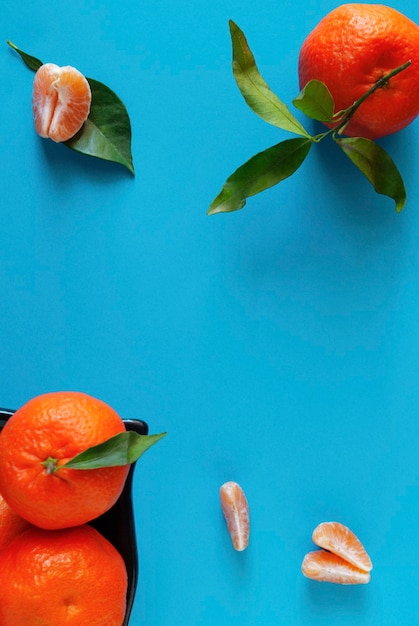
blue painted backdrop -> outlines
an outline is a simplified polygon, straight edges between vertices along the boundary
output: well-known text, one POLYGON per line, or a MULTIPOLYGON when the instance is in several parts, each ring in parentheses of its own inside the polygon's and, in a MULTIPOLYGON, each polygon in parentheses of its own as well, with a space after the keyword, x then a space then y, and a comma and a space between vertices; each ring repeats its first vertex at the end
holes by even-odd
MULTIPOLYGON (((105 400, 126 417, 137 416, 149 422, 151 432, 167 431, 169 435, 142 459, 136 468, 135 505, 140 555, 139 585, 131 623, 135 626, 260 626, 378 626, 410 625, 418 621, 418 466, 419 224, 418 159, 419 123, 381 142, 397 163, 409 192, 406 209, 397 215, 390 200, 379 195, 330 143, 316 147, 295 177, 254 198, 238 213, 208 217, 205 212, 227 176, 252 155, 288 136, 258 119, 245 104, 232 77, 228 19, 232 19, 245 31, 261 72, 274 91, 289 105, 298 92, 297 57, 305 36, 336 3, 326 0, 297 0, 287 7, 277 1, 93 0, 15 1, 2 8, 1 96, 0 325, 0 405, 16 408, 40 392, 65 389, 81 390, 105 400), (6 44, 7 39, 43 60, 72 65, 112 88, 124 101, 132 119, 135 179, 121 167, 79 155, 34 134, 30 106, 32 74, 6 44), (363 541, 375 565, 369 586, 344 587, 307 581, 299 571, 304 554, 314 548, 310 533, 319 522, 334 519, 349 525, 363 541), (238 480, 249 498, 252 526, 250 548, 240 555, 232 549, 219 506, 218 489, 225 480, 238 480)), ((417 22, 419 14, 416 0, 401 0, 393 5, 417 22)))

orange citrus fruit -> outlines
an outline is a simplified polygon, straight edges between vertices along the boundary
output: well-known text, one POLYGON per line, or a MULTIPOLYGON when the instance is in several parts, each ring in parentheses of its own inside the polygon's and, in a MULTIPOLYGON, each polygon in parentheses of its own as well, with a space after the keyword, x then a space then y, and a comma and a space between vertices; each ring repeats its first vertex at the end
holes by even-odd
POLYGON ((111 437, 125 431, 124 423, 117 413, 104 402, 81 392, 54 392, 40 395, 28 402, 9 418, 0 435, 0 491, 9 505, 18 514, 33 524, 46 529, 64 528, 85 523, 101 515, 115 503, 123 489, 130 465, 81 470, 62 468, 64 463, 89 447, 102 443, 111 437))
POLYGON ((29 527, 31 525, 25 520, 14 512, 0 494, 0 551, 16 537, 29 527))
POLYGON ((237 551, 244 551, 248 546, 250 530, 249 509, 247 500, 243 490, 236 482, 230 481, 223 484, 220 489, 220 497, 221 505, 227 525, 228 530, 234 547, 237 551))
POLYGON ((58 143, 68 140, 78 132, 89 115, 91 100, 91 91, 89 83, 82 73, 72 66, 60 67, 52 63, 45 63, 37 70, 34 80, 32 98, 32 105, 36 132, 42 137, 51 139, 58 143))
POLYGON ((312 538, 314 543, 323 548, 339 556, 356 567, 367 572, 371 571, 372 567, 371 560, 364 547, 354 533, 346 526, 338 522, 325 522, 318 525, 313 532, 312 538))
POLYGON ((301 89, 313 78, 325 83, 335 100, 335 112, 346 109, 367 92, 378 80, 410 60, 411 65, 388 81, 384 86, 379 88, 365 100, 354 114, 344 131, 346 135, 375 139, 401 130, 413 121, 419 113, 419 28, 417 24, 398 11, 385 5, 353 3, 339 6, 323 18, 308 36, 301 47, 298 64, 299 80, 301 89))
POLYGON ((328 582, 342 584, 367 584, 370 580, 370 573, 359 569, 335 554, 324 550, 316 550, 305 555, 301 569, 304 575, 309 578, 321 582, 328 582))
POLYGON ((111 543, 92 527, 84 525, 75 528, 49 531, 33 527, 20 535, 2 551, 0 573, 0 625, 5 626, 26 626, 30 625, 55 626, 63 625, 70 626, 122 626, 126 609, 127 573, 123 559, 111 543))

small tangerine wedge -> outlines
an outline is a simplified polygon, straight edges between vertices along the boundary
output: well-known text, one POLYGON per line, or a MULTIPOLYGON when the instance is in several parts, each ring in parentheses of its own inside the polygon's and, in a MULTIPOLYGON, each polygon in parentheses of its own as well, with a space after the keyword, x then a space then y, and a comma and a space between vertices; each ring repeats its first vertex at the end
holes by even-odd
POLYGON ((220 497, 221 505, 227 525, 228 530, 234 547, 237 551, 242 551, 247 548, 249 540, 250 528, 249 509, 247 500, 244 491, 236 482, 228 481, 221 486, 220 491, 220 497))
POLYGON ((1 553, 0 582, 0 625, 5 626, 27 626, 32 625, 65 626, 122 626, 126 609, 127 575, 124 561, 113 545, 95 529, 87 525, 69 529, 48 531, 33 527, 27 530, 11 542, 1 553))
POLYGON ((25 530, 29 528, 30 524, 16 513, 10 507, 0 493, 0 551, 25 530))
POLYGON ((104 442, 115 435, 125 431, 124 421, 108 404, 85 393, 71 391, 46 393, 31 399, 9 418, 0 434, 0 491, 11 508, 30 523, 45 529, 59 529, 83 524, 101 515, 115 503, 123 489, 130 465, 81 470, 61 467, 70 459, 91 447, 104 442))
POLYGON ((72 66, 61 67, 52 63, 45 63, 37 70, 34 80, 32 98, 32 106, 36 131, 42 138, 49 138, 56 142, 64 142, 71 138, 79 131, 89 115, 92 96, 89 82, 81 72, 72 66))
POLYGON ((370 580, 370 573, 362 571, 335 554, 324 550, 319 550, 307 553, 303 561, 301 570, 306 577, 320 582, 327 582, 345 585, 356 584, 367 584, 370 580))
MULTIPOLYGON (((309 34, 301 46, 298 67, 300 90, 313 78, 326 84, 335 101, 335 112, 343 111, 364 95, 381 78, 410 61, 410 66, 388 80, 385 84, 374 91, 358 108, 345 128, 344 133, 350 136, 358 136, 373 140, 401 130, 413 121, 419 113, 419 26, 405 15, 393 8, 381 4, 349 3, 338 6, 325 16, 309 34)), ((325 126, 333 127, 333 123, 325 126)))
POLYGON ((320 547, 333 553, 339 556, 359 569, 366 572, 372 571, 372 563, 370 558, 363 545, 352 531, 344 525, 338 522, 323 522, 317 526, 312 535, 313 542, 320 547))

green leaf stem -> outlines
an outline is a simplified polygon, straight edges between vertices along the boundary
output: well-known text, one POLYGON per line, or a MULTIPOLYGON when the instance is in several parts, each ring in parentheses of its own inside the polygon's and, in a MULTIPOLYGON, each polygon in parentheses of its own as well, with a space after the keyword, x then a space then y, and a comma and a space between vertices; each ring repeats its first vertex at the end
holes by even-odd
POLYGON ((380 194, 385 195, 393 199, 396 205, 396 211, 399 212, 403 209, 406 201, 406 193, 404 184, 401 176, 393 160, 385 150, 371 140, 359 137, 355 138, 346 137, 342 138, 335 136, 334 140, 348 157, 367 178, 374 187, 375 191, 380 194))
POLYGON ((15 50, 20 56, 29 69, 36 72, 40 68, 43 63, 39 59, 28 54, 22 51, 8 39, 7 44, 15 50))
POLYGON ((244 34, 232 20, 229 21, 233 52, 233 73, 239 89, 250 108, 265 121, 284 130, 309 138, 310 136, 284 103, 272 92, 260 74, 253 55, 249 47, 244 34))
MULTIPOLYGON (((89 115, 79 132, 75 136, 63 143, 66 147, 83 154, 101 159, 118 163, 124 166, 133 174, 135 174, 131 150, 131 126, 129 116, 125 106, 118 96, 104 84, 96 80, 87 77, 91 90, 92 98, 89 115)), ((31 70, 36 72, 43 63, 38 59, 22 51, 11 42, 6 42, 18 53, 24 62, 31 70)))
POLYGON ((326 122, 332 122, 334 113, 334 100, 329 90, 325 84, 317 80, 310 80, 297 97, 293 101, 293 105, 308 117, 317 121, 326 122))
POLYGON ((65 468, 81 470, 96 469, 107 467, 113 467, 135 463, 142 455, 147 450, 165 436, 165 433, 154 435, 143 435, 139 434, 134 431, 126 431, 115 436, 102 443, 88 449, 77 455, 56 469, 65 468))
POLYGON ((211 204, 207 214, 236 211, 245 205, 247 198, 271 187, 290 176, 297 170, 306 157, 312 144, 311 139, 301 138, 292 138, 284 141, 254 156, 234 172, 227 180, 220 193, 211 204))
POLYGON ((381 77, 347 109, 334 113, 335 105, 333 97, 325 84, 317 80, 310 80, 293 101, 294 106, 308 117, 333 126, 326 131, 313 136, 309 134, 289 110, 270 89, 260 74, 244 34, 236 24, 230 20, 229 25, 233 51, 233 74, 240 91, 249 107, 261 118, 272 125, 300 136, 299 138, 286 140, 254 156, 236 170, 226 181, 221 191, 213 201, 207 211, 208 215, 241 209, 246 203, 246 199, 280 182, 294 173, 305 159, 313 143, 317 143, 330 136, 371 183, 377 193, 388 196, 395 201, 397 213, 402 210, 406 201, 406 192, 402 178, 393 160, 381 147, 372 141, 361 137, 355 138, 347 138, 342 136, 352 117, 362 103, 376 90, 386 86, 392 78, 410 66, 412 61, 408 60, 381 77))

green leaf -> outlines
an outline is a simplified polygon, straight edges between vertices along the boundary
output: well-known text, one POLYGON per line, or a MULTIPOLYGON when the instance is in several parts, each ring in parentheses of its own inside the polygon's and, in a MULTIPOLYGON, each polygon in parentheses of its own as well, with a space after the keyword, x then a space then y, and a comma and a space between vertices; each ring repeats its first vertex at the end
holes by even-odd
POLYGON ((293 174, 306 158, 312 144, 311 139, 299 138, 293 138, 282 142, 254 156, 234 172, 227 180, 220 193, 212 203, 208 211, 209 215, 217 213, 234 211, 242 208, 245 204, 247 198, 275 185, 293 174))
POLYGON ((131 126, 129 117, 124 104, 114 92, 105 85, 96 80, 88 78, 92 93, 92 100, 89 116, 82 128, 74 137, 64 143, 67 147, 84 154, 102 159, 119 163, 126 167, 134 174, 131 150, 131 126))
POLYGON ((388 153, 384 149, 374 142, 368 139, 362 138, 339 138, 334 135, 334 140, 349 158, 367 178, 374 187, 375 191, 380 194, 385 195, 393 199, 396 204, 396 211, 399 212, 403 209, 406 201, 406 193, 404 184, 401 176, 394 162, 388 153))
MULTIPOLYGON (((131 150, 131 125, 127 109, 121 100, 112 90, 102 83, 96 80, 88 78, 91 89, 92 97, 91 106, 88 118, 78 133, 69 140, 63 143, 66 147, 89 156, 118 163, 126 167, 134 175, 134 169, 131 150)), ((26 65, 32 70, 36 72, 43 63, 38 59, 20 50, 11 41, 6 42, 20 55, 26 65)))
POLYGON ((309 138, 310 136, 284 103, 272 92, 260 74, 253 55, 249 47, 244 34, 236 24, 230 19, 229 23, 233 50, 233 73, 238 86, 245 100, 251 109, 265 121, 284 130, 309 138))
POLYGON ((139 434, 134 431, 126 431, 115 436, 102 443, 92 447, 75 456, 66 463, 57 468, 67 468, 80 470, 95 469, 106 467, 112 467, 131 464, 137 461, 143 453, 165 436, 165 433, 154 435, 143 435, 139 434))
POLYGON ((323 82, 316 80, 310 80, 297 97, 293 101, 294 106, 301 111, 308 117, 315 120, 323 122, 332 122, 334 113, 334 100, 328 88, 323 82))
POLYGON ((38 59, 22 51, 15 45, 9 40, 7 40, 7 44, 15 50, 19 54, 26 65, 32 70, 36 72, 43 63, 38 59))

